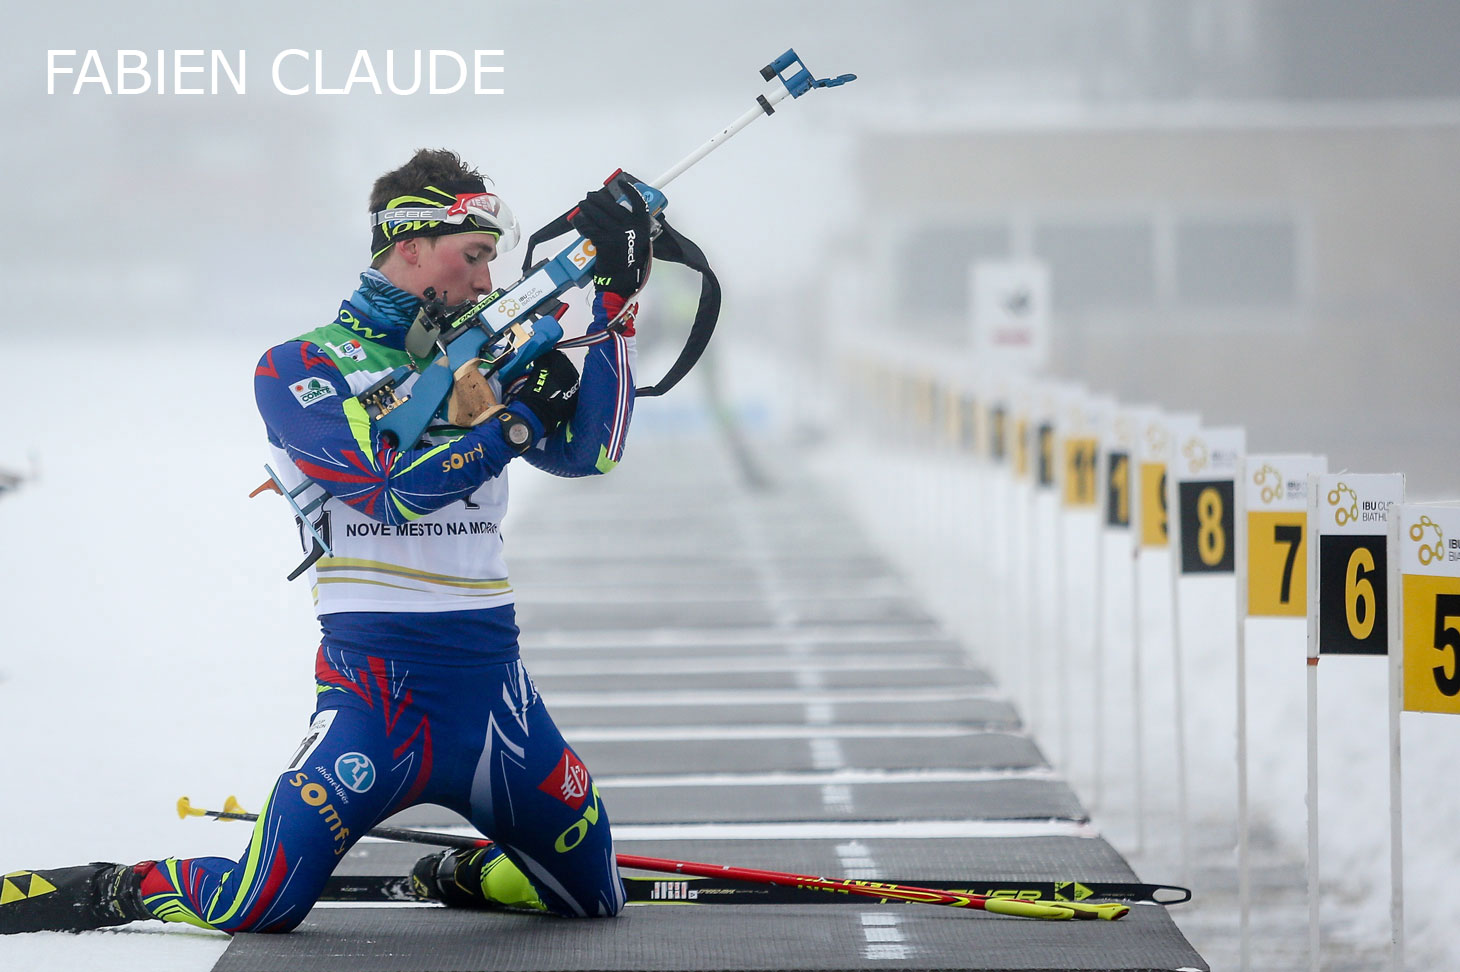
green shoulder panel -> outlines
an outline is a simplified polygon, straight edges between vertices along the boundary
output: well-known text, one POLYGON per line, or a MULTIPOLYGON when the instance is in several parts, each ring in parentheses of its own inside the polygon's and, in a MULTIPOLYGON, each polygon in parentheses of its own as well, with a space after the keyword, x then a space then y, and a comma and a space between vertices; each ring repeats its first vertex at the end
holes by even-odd
POLYGON ((324 350, 343 375, 347 376, 360 372, 376 374, 390 371, 401 365, 411 365, 410 357, 405 351, 382 346, 373 342, 363 341, 338 321, 299 335, 295 340, 316 344, 324 350))

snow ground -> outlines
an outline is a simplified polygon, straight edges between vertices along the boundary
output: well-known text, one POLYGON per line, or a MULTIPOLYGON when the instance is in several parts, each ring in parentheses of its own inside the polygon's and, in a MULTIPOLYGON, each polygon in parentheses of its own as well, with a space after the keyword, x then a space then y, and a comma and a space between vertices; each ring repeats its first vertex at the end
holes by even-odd
MULTIPOLYGON (((1179 832, 1169 556, 1146 552, 1132 568, 1126 535, 1098 529, 1093 514, 1056 512, 1051 500, 1034 500, 981 473, 969 460, 932 448, 877 445, 873 464, 867 442, 840 436, 825 444, 815 466, 934 607, 1017 699, 1046 755, 1072 781, 1102 831, 1147 880, 1189 884, 1197 895, 1230 903, 1230 913, 1193 920, 1189 938, 1217 968, 1235 968, 1238 914, 1232 894, 1236 864, 1235 589, 1233 578, 1183 578, 1179 585, 1192 861, 1183 869, 1179 832), (1138 570, 1142 605, 1142 703, 1132 705, 1132 584, 1138 570), (1137 710, 1143 721, 1145 840, 1138 840, 1134 772, 1137 710), (1096 591, 1104 604, 1102 662, 1095 655, 1096 591), (1055 551, 1063 549, 1063 573, 1054 569, 1055 551)), ((1323 960, 1327 969, 1386 967, 1390 925, 1387 662, 1384 658, 1326 657, 1319 667, 1320 858, 1323 960)), ((1302 892, 1306 854, 1305 625, 1301 619, 1255 619, 1247 626, 1249 789, 1256 870, 1291 865, 1291 882, 1302 892)), ((1456 904, 1442 889, 1460 866, 1460 845, 1452 827, 1460 802, 1451 779, 1460 758, 1460 721, 1439 714, 1403 714, 1406 969, 1460 969, 1460 944, 1453 932, 1456 904)), ((1252 969, 1306 969, 1307 905, 1258 877, 1252 904, 1252 969)))

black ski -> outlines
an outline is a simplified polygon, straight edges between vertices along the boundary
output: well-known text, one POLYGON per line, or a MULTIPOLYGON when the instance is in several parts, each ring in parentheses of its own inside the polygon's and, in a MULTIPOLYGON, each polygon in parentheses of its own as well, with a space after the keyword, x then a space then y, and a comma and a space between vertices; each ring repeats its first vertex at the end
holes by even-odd
MULTIPOLYGON (((807 904, 849 902, 873 903, 878 899, 793 886, 752 884, 716 878, 669 878, 629 877, 624 879, 629 903, 694 904, 807 904)), ((1190 901, 1191 890, 1176 886, 1130 882, 1025 881, 1021 880, 976 882, 919 880, 893 882, 938 890, 951 890, 987 896, 1047 901, 1115 900, 1170 905, 1190 901)), ((331 877, 320 900, 340 902, 422 902, 407 876, 335 876, 331 877)))
POLYGON ((78 932, 113 926, 148 917, 138 901, 132 902, 123 892, 132 868, 99 862, 91 864, 56 869, 15 871, 0 876, 0 934, 46 931, 78 932))

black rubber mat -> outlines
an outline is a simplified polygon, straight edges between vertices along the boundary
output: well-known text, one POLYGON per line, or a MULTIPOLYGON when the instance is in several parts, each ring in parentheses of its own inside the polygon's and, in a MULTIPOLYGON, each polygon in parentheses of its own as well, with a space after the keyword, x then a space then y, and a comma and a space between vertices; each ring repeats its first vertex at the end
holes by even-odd
POLYGON ((575 662, 594 663, 632 661, 638 663, 665 660, 676 662, 729 655, 738 661, 752 661, 756 659, 793 660, 806 664, 815 662, 856 664, 862 662, 886 663, 891 659, 909 658, 918 663, 928 661, 952 667, 967 664, 966 652, 960 646, 943 639, 878 640, 869 638, 830 643, 824 641, 788 643, 788 639, 776 640, 743 639, 733 642, 709 638, 696 642, 659 642, 634 644, 601 642, 592 646, 572 645, 536 637, 525 637, 521 640, 523 656, 530 668, 537 671, 545 664, 567 666, 575 662))
POLYGON ((800 628, 794 632, 770 628, 714 631, 656 628, 637 637, 635 632, 574 632, 570 637, 540 632, 524 632, 520 640, 523 655, 529 665, 545 659, 558 659, 558 652, 576 652, 587 658, 596 652, 600 658, 644 655, 691 656, 701 654, 731 652, 750 654, 774 652, 812 660, 820 655, 840 657, 862 654, 884 659, 906 652, 920 654, 931 649, 966 656, 965 649, 931 626, 918 625, 913 627, 888 629, 868 628, 800 628))
MULTIPOLYGON (((741 840, 615 840, 615 848, 620 853, 780 870, 820 876, 911 882, 917 879, 936 880, 1025 879, 1103 881, 1134 881, 1133 870, 1103 838, 1046 836, 1042 837, 914 839, 909 838, 741 840)), ((406 874, 417 859, 432 849, 418 845, 373 841, 358 844, 342 862, 340 874, 406 874)), ((465 825, 463 819, 437 807, 440 816, 455 825, 465 825)), ((398 815, 391 823, 410 827, 405 815, 398 815)), ((1168 881, 1171 875, 1146 875, 1159 882, 1168 881)))
MULTIPOLYGON (((1019 715, 861 535, 811 481, 758 493, 741 487, 729 453, 696 439, 659 452, 643 447, 612 476, 544 486, 572 500, 543 499, 506 525, 525 660, 565 735, 599 781, 619 852, 868 880, 1134 880, 1128 864, 1084 822, 1086 813, 1020 726, 1019 715)), ((579 921, 423 907, 317 908, 294 934, 237 936, 216 966, 217 972, 381 972, 771 970, 1208 970, 1160 906, 1138 906, 1121 922, 1032 921, 927 905, 897 905, 849 898, 830 905, 636 905, 614 920, 579 921)), ((429 846, 366 840, 344 857, 341 874, 404 875, 429 846)), ((388 821, 402 827, 462 827, 467 822, 444 808, 419 805, 388 821)))
MULTIPOLYGON (((646 592, 665 600, 692 598, 751 598, 765 594, 765 580, 758 572, 748 569, 709 564, 700 569, 682 567, 678 569, 636 564, 629 574, 619 576, 612 591, 623 592, 625 600, 644 600, 637 592, 646 592)), ((777 577, 776 590, 779 595, 793 599, 820 598, 853 598, 909 596, 904 583, 877 572, 869 576, 828 577, 820 571, 801 577, 777 577)), ((549 567, 527 571, 512 569, 511 580, 518 597, 525 603, 547 603, 565 600, 591 600, 601 584, 602 575, 565 564, 557 568, 549 567)))
POLYGON ((356 972, 529 972, 546 969, 589 972, 700 970, 945 970, 1206 970, 1206 965, 1171 927, 1169 918, 1159 906, 1141 907, 1119 922, 1050 922, 993 917, 981 912, 912 905, 847 905, 843 907, 798 906, 770 909, 753 906, 646 905, 628 908, 618 919, 583 921, 437 909, 316 909, 296 932, 286 936, 240 936, 215 966, 215 972, 299 972, 304 969, 350 970, 356 972))
MULTIPOLYGON (((612 576, 617 584, 627 580, 650 582, 658 578, 712 580, 722 572, 731 579, 749 577, 763 580, 766 575, 760 560, 690 553, 626 561, 622 553, 591 548, 574 550, 566 546, 555 554, 541 551, 508 560, 514 577, 520 572, 529 577, 550 577, 555 584, 577 580, 586 585, 602 584, 606 576, 612 576)), ((862 552, 850 555, 771 558, 776 579, 790 583, 820 580, 886 578, 894 576, 890 565, 884 558, 862 552)))
POLYGON ((803 690, 859 688, 893 688, 935 685, 953 690, 990 685, 987 676, 980 671, 969 669, 927 669, 855 671, 822 671, 814 673, 814 680, 785 670, 696 673, 618 674, 597 672, 585 675, 541 674, 529 663, 528 668, 549 705, 554 692, 598 691, 602 692, 669 691, 703 689, 708 681, 717 691, 766 689, 803 690))
MULTIPOLYGON (((818 748, 805 739, 765 740, 644 740, 628 742, 597 742, 576 740, 570 732, 568 741, 595 775, 635 773, 739 772, 826 769, 826 761, 816 759, 818 748)), ((877 739, 853 738, 834 739, 841 765, 852 768, 883 768, 887 769, 961 767, 986 769, 1040 766, 1045 762, 1034 741, 1023 735, 989 732, 957 737, 877 739)))
POLYGON ((692 628, 724 628, 766 626, 776 623, 858 625, 902 625, 910 623, 932 624, 933 619, 923 607, 906 598, 831 601, 804 600, 787 603, 784 612, 761 601, 667 601, 657 604, 536 604, 519 602, 515 610, 521 627, 547 631, 569 629, 653 628, 665 626, 692 628))
MULTIPOLYGON (((784 822, 852 819, 861 821, 978 820, 1085 820, 1085 812, 1065 782, 1046 780, 995 780, 978 782, 893 783, 834 785, 829 792, 820 784, 612 788, 608 783, 601 786, 604 807, 614 824, 733 822, 784 822)), ((452 825, 460 820, 456 815, 433 806, 420 806, 397 816, 413 826, 452 825)))
MULTIPOLYGON (((567 706, 553 703, 549 692, 550 708, 557 723, 572 740, 571 726, 648 726, 683 725, 688 719, 707 725, 763 722, 773 724, 804 722, 807 712, 806 703, 779 703, 759 705, 695 705, 687 716, 686 707, 660 705, 649 707, 578 705, 567 706)), ((1020 724, 1018 715, 1012 704, 1002 700, 964 699, 949 701, 922 701, 914 705, 887 702, 821 703, 817 714, 827 722, 870 724, 895 724, 941 723, 993 729, 1017 729, 1020 724)))

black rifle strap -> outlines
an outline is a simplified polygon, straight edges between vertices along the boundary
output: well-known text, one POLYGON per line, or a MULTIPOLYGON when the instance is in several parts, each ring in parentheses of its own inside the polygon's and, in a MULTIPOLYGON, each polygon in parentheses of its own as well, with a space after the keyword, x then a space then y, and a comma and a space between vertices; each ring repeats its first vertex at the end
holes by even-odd
POLYGON ((573 229, 568 219, 569 214, 565 213, 552 220, 529 236, 525 255, 522 267, 522 272, 525 277, 531 268, 531 262, 535 248, 542 243, 569 232, 573 229))
POLYGON ((696 364, 706 349, 716 326, 721 307, 722 294, 718 280, 699 247, 668 224, 661 216, 658 220, 662 230, 654 242, 653 250, 654 258, 680 264, 699 273, 701 277, 701 290, 695 315, 686 341, 674 363, 661 379, 653 385, 636 388, 636 396, 651 397, 662 395, 676 385, 696 364))
MULTIPOLYGON (((722 297, 721 288, 702 251, 695 243, 669 225, 662 215, 656 219, 661 230, 653 244, 653 258, 683 265, 701 275, 701 291, 697 308, 685 345, 666 374, 655 384, 634 389, 637 396, 652 397, 663 395, 678 383, 696 364, 706 349, 718 320, 722 297)), ((534 250, 537 245, 572 230, 566 212, 529 236, 523 267, 524 275, 530 267, 534 250)), ((563 346, 572 346, 573 342, 563 342, 563 346)))

